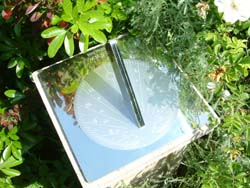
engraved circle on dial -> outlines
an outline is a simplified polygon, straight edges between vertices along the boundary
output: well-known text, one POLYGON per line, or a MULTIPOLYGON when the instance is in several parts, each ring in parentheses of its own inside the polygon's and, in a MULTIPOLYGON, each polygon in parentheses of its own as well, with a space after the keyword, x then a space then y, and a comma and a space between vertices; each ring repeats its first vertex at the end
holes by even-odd
POLYGON ((154 64, 134 59, 125 59, 124 62, 137 100, 145 123, 145 127, 138 128, 136 124, 131 111, 127 103, 123 100, 120 89, 111 65, 110 63, 103 64, 87 75, 81 82, 74 99, 74 106, 76 119, 80 127, 91 140, 101 145, 112 149, 121 150, 130 150, 145 147, 154 143, 164 136, 171 128, 171 123, 177 115, 176 101, 178 96, 176 85, 172 82, 171 77, 167 72, 160 69, 154 64))

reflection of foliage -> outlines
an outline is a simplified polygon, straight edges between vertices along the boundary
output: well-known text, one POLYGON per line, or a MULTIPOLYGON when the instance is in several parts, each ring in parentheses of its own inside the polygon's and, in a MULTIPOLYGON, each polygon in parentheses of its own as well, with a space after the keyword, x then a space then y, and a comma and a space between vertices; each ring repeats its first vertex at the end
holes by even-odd
MULTIPOLYGON (((175 175, 171 176, 162 176, 157 179, 149 180, 153 182, 161 182, 151 187, 157 187, 161 186, 168 187, 202 187, 206 188, 221 187, 249 187, 249 162, 250 130, 249 125, 250 109, 249 82, 250 78, 249 73, 250 62, 249 53, 250 20, 243 22, 238 21, 234 24, 225 23, 213 1, 214 0, 202 2, 196 0, 180 1, 163 0, 157 1, 146 0, 144 1, 138 1, 138 6, 134 10, 133 18, 131 23, 135 31, 137 31, 149 42, 161 47, 182 66, 188 77, 198 88, 209 102, 216 110, 222 120, 222 124, 215 129, 209 136, 201 139, 189 146, 179 169, 175 175), (206 8, 201 10, 201 4, 206 3, 206 8), (207 83, 211 82, 214 86, 212 89, 207 83), (200 11, 205 11, 201 15, 200 11)), ((179 95, 185 99, 191 93, 182 93, 179 95)), ((185 107, 191 104, 182 103, 185 107)), ((215 121, 210 123, 215 125, 215 121)))
POLYGON ((151 74, 153 76, 149 84, 152 84, 155 92, 157 95, 161 95, 163 100, 164 99, 166 100, 160 102, 170 106, 175 104, 176 102, 177 95, 174 95, 174 93, 177 93, 177 89, 175 85, 175 82, 177 82, 176 77, 177 79, 179 73, 175 66, 166 58, 166 54, 163 53, 161 49, 155 48, 150 44, 151 45, 146 44, 140 37, 125 37, 125 38, 119 41, 119 48, 121 49, 124 59, 128 58, 133 59, 138 59, 153 65, 158 68, 156 69, 148 70, 151 74), (166 76, 169 80, 168 84, 159 80, 166 80, 166 76), (168 88, 168 90, 163 92, 162 88, 168 88), (158 70, 159 71, 161 71, 165 74, 159 74, 158 70))
POLYGON ((74 110, 73 105, 75 92, 77 90, 81 80, 91 71, 99 65, 108 61, 108 57, 109 58, 104 46, 98 48, 85 54, 81 54, 74 57, 66 60, 59 66, 55 65, 48 69, 48 71, 44 71, 41 75, 41 80, 45 80, 46 82, 43 87, 47 90, 54 103, 54 105, 58 105, 59 107, 63 107, 66 112, 74 115, 74 110))
MULTIPOLYGON (((200 117, 201 115, 205 115, 206 116, 211 115, 211 113, 209 113, 209 109, 206 105, 203 100, 197 92, 197 88, 192 84, 190 80, 187 76, 183 75, 180 77, 179 86, 179 106, 182 111, 189 122, 190 123, 192 124, 193 128, 198 128, 197 125, 199 125, 200 117)), ((211 118, 216 118, 212 116, 211 116, 211 118)), ((208 126, 208 121, 207 124, 208 126)))
MULTIPOLYGON (((199 115, 208 112, 208 107, 204 103, 197 93, 192 87, 192 84, 190 80, 184 73, 180 73, 179 69, 174 62, 169 59, 168 53, 163 52, 163 49, 158 47, 151 43, 147 44, 140 38, 130 37, 125 38, 127 39, 119 41, 119 47, 120 47, 125 58, 131 58, 138 59, 155 64, 162 71, 166 73, 164 76, 170 78, 168 83, 161 82, 159 83, 155 83, 153 78, 151 84, 155 85, 154 87, 154 91, 162 95, 165 103, 171 106, 171 101, 173 105, 179 100, 179 107, 191 123, 198 123, 199 119, 199 115), (161 88, 168 88, 168 91, 164 92, 160 92, 161 88), (168 85, 168 87, 165 86, 168 85)), ((159 76, 156 72, 152 72, 152 75, 159 76)), ((164 81, 167 78, 163 78, 164 81)), ((152 69, 148 71, 153 71, 152 69)))

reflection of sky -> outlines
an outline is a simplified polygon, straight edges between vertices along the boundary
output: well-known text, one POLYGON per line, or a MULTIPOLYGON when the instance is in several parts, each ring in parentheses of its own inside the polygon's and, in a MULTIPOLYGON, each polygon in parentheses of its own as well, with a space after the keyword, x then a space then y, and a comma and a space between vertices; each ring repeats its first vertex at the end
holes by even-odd
MULTIPOLYGON (((55 106, 51 106, 54 110, 56 116, 61 126, 67 141, 78 163, 80 168, 84 174, 85 179, 88 181, 93 181, 115 170, 116 170, 133 161, 160 148, 165 145, 171 143, 185 135, 190 134, 192 130, 187 122, 187 117, 193 120, 198 124, 203 125, 207 123, 209 113, 205 112, 207 109, 202 108, 204 111, 204 113, 199 114, 199 118, 192 113, 197 110, 192 108, 190 112, 191 118, 188 114, 189 109, 184 109, 183 114, 179 109, 176 117, 171 123, 171 129, 167 131, 167 133, 157 141, 150 145, 145 147, 133 150, 121 150, 111 149, 102 145, 98 144, 90 139, 86 135, 78 125, 74 125, 75 121, 72 116, 68 114, 62 109, 66 104, 62 104, 60 108, 56 103, 55 106)), ((163 86, 164 84, 169 83, 162 80, 156 80, 156 85, 161 89, 168 86, 163 86)), ((48 72, 44 71, 41 75, 45 74, 41 81, 45 82, 49 79, 48 72)), ((52 105, 53 98, 46 89, 45 89, 48 99, 52 105)), ((179 76, 175 76, 175 81, 179 82, 179 76)), ((67 62, 70 64, 63 64, 65 65, 70 65, 74 66, 73 62, 67 62)), ((75 74, 80 70, 73 69, 75 74)), ((164 92, 162 99, 167 98, 164 92)), ((52 72, 58 71, 56 66, 52 72)), ((196 107, 200 110, 200 106, 195 104, 196 107)), ((136 78, 130 75, 132 78, 132 80, 136 80, 136 78)), ((172 101, 178 102, 180 103, 180 100, 176 101, 172 99, 172 101)), ((74 63, 82 61, 76 60, 74 63)), ((180 92, 183 88, 178 88, 180 92)), ((191 92, 196 92, 193 90, 188 90, 191 92)), ((62 101, 66 100, 62 97, 61 97, 62 101)), ((195 100, 191 99, 192 104, 195 100)), ((62 64, 58 66, 64 67, 62 64)), ((168 92, 173 95, 173 92, 168 92)), ((184 96, 186 100, 187 96, 184 96)), ((167 117, 170 114, 166 114, 167 117)), ((43 86, 45 88, 48 86, 43 86)), ((157 101, 159 100, 157 97, 157 101)), ((194 105, 190 106, 194 107, 194 105)))
POLYGON ((97 143, 113 149, 124 150, 130 150, 145 147, 155 142, 163 136, 172 128, 172 120, 176 117, 177 109, 176 105, 178 100, 178 89, 175 82, 172 81, 170 76, 162 72, 153 64, 134 59, 124 59, 124 63, 130 79, 145 125, 139 129, 133 115, 134 113, 130 105, 130 99, 121 95, 127 91, 121 90, 116 78, 111 64, 107 63, 100 66, 90 73, 81 82, 74 97, 74 108, 75 116, 79 125, 86 135, 92 139, 97 143))
POLYGON ((82 170, 87 181, 92 181, 97 179, 143 156, 147 154, 184 135, 184 133, 187 134, 191 131, 183 115, 179 112, 173 123, 175 128, 171 130, 163 137, 155 143, 149 146, 140 149, 132 150, 114 150, 97 144, 88 138, 80 128, 81 127, 73 125, 74 120, 71 116, 64 112, 62 108, 56 106, 54 110, 58 117, 59 122, 60 122, 65 134, 74 154, 79 165, 82 170))
MULTIPOLYGON (((181 102, 178 98, 177 101, 173 99, 172 95, 178 94, 170 90, 169 92, 169 87, 163 85, 169 82, 162 80, 156 80, 157 85, 160 89, 165 88, 167 92, 160 98, 158 96, 157 101, 163 102, 162 99, 170 99, 165 94, 171 93, 171 97, 172 97, 170 101, 175 101, 172 105, 176 106, 175 112, 178 111, 177 116, 171 119, 171 128, 157 141, 150 145, 138 149, 130 150, 122 150, 112 149, 99 144, 95 142, 86 135, 80 127, 79 125, 74 125, 76 121, 72 116, 66 113, 62 108, 66 105, 63 97, 57 96, 64 102, 59 106, 55 103, 54 110, 55 114, 64 132, 69 145, 78 163, 80 168, 84 174, 85 179, 88 181, 93 181, 134 161, 139 158, 156 150, 167 144, 170 144, 176 140, 187 134, 190 134, 192 130, 187 122, 187 119, 195 122, 200 125, 207 124, 209 112, 205 112, 207 109, 200 106, 196 104, 195 100, 191 97, 191 101, 195 105, 190 105, 193 109, 184 109, 183 114, 178 108, 180 102, 181 102), (200 109, 203 109, 205 113, 196 114, 195 116, 194 112, 199 113, 200 109)), ((52 98, 47 92, 49 101, 53 100, 53 96, 52 98)), ((171 114, 163 112, 164 113, 167 117, 171 114)), ((111 89, 108 89, 108 96, 111 89)), ((132 77, 132 80, 135 81, 136 79, 132 77)), ((190 92, 194 92, 193 90, 189 90, 190 92)), ((151 116, 151 114, 147 114, 147 116, 151 116)), ((155 84, 152 81, 151 85, 155 84)), ((180 92, 181 90, 179 87, 178 89, 180 92)), ((154 90, 158 88, 153 88, 154 90)))

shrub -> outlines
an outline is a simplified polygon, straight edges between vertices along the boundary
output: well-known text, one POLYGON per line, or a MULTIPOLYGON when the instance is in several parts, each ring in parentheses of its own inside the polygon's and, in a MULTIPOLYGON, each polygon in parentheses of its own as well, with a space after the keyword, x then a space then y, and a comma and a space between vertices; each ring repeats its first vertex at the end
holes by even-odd
POLYGON ((52 126, 47 113, 35 88, 30 76, 33 71, 81 51, 86 51, 88 47, 96 44, 106 42, 107 38, 116 36, 124 30, 127 17, 124 11, 127 1, 112 0, 108 1, 102 0, 71 1, 67 0, 62 1, 58 0, 44 1, 25 1, 17 0, 13 1, 5 0, 0 2, 0 10, 1 14, 0 19, 0 91, 0 151, 1 155, 0 166, 0 187, 75 187, 79 186, 76 180, 72 169, 57 136, 52 126), (64 43, 65 52, 59 48, 64 43), (75 44, 79 44, 77 48, 75 44))
MULTIPOLYGON (((246 18, 242 21, 236 21, 237 17, 229 18, 230 13, 220 13, 212 0, 201 2, 195 0, 177 1, 166 0, 156 1, 147 0, 138 2, 131 19, 131 23, 135 33, 142 33, 146 41, 167 52, 170 57, 170 62, 174 58, 185 70, 188 74, 191 80, 197 85, 209 102, 214 108, 222 119, 222 123, 208 136, 201 139, 189 146, 180 167, 174 176, 161 176, 158 180, 150 179, 144 184, 152 186, 152 182, 157 182, 162 187, 201 187, 205 188, 214 187, 250 187, 249 176, 250 176, 249 161, 249 130, 250 132, 249 121, 250 114, 249 107, 249 70, 250 66, 249 51, 249 42, 250 20, 246 18), (234 23, 227 23, 227 19, 234 23)), ((217 1, 217 3, 229 3, 229 1, 217 1)), ((238 17, 241 13, 230 12, 238 17)), ((235 2, 237 7, 239 2, 235 2)))

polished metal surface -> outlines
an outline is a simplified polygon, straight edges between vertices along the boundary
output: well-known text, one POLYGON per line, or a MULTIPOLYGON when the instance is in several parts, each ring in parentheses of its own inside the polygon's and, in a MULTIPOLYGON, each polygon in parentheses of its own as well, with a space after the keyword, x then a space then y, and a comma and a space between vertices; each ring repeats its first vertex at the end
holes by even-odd
POLYGON ((111 56, 113 70, 114 72, 119 85, 120 90, 123 97, 127 104, 128 108, 131 108, 133 113, 132 114, 134 117, 137 123, 138 127, 141 127, 145 125, 145 123, 142 116, 140 108, 138 104, 137 100, 126 69, 122 56, 118 47, 116 39, 112 39, 106 45, 110 56, 111 56))
POLYGON ((131 110, 129 102, 123 98, 123 90, 120 90, 120 85, 114 72, 111 63, 102 64, 86 76, 86 78, 82 80, 75 95, 74 103, 75 115, 78 123, 81 128, 91 139, 99 144, 113 149, 122 150, 130 150, 145 147, 157 141, 163 136, 172 128, 172 123, 178 112, 177 102, 178 98, 178 88, 168 75, 168 72, 164 72, 156 65, 152 62, 147 62, 135 59, 125 59, 124 61, 128 74, 131 79, 131 85, 134 89, 134 92, 137 97, 138 103, 141 108, 141 113, 144 118, 145 126, 139 129, 136 125, 137 123, 131 110))
MULTIPOLYGON (((99 46, 85 54, 78 55, 33 73, 34 80, 71 162, 82 184, 89 188, 98 187, 93 183, 117 171, 127 173, 137 170, 130 166, 141 160, 146 161, 148 155, 164 148, 169 148, 186 142, 202 135, 208 128, 209 118, 217 118, 217 116, 198 91, 182 73, 177 69, 173 63, 168 61, 165 54, 158 53, 155 48, 143 44, 139 39, 128 37, 117 40, 117 44, 119 48, 139 106, 146 126, 139 128, 137 122, 131 113, 130 107, 124 99, 111 63, 111 59, 108 50, 103 46, 99 46)), ((116 176, 109 176, 109 181, 116 176)), ((119 179, 120 175, 115 177, 119 179)))

